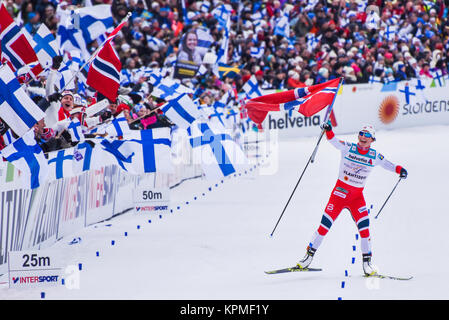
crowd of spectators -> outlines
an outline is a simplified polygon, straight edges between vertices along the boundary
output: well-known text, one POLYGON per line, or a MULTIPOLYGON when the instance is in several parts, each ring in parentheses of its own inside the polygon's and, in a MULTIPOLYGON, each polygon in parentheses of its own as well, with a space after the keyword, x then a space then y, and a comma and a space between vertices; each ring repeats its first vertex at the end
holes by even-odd
MULTIPOLYGON (((229 43, 227 60, 229 65, 241 68, 237 75, 221 78, 208 67, 208 73, 194 78, 188 83, 204 103, 212 103, 230 89, 240 91, 243 84, 254 74, 263 89, 290 89, 321 83, 337 77, 344 77, 346 83, 367 83, 374 80, 384 83, 422 77, 431 77, 437 71, 447 76, 449 23, 447 19, 449 0, 309 0, 224 0, 220 1, 164 0, 5 0, 5 7, 32 35, 42 22, 56 35, 61 10, 97 4, 110 4, 116 25, 130 13, 129 21, 114 40, 114 45, 122 64, 122 70, 132 72, 142 67, 159 68, 173 66, 182 36, 189 30, 200 26, 207 28, 214 41, 209 50, 217 52, 224 38, 224 31, 218 17, 213 14, 213 9, 223 5, 230 11, 229 43), (281 35, 275 32, 275 26, 284 15, 288 17, 289 33, 281 35), (148 36, 162 40, 163 44, 155 47, 148 44, 148 36), (263 54, 257 57, 251 52, 255 48, 264 48, 263 54)), ((159 125, 173 125, 156 110, 164 101, 150 97, 152 87, 145 75, 140 75, 118 90, 133 100, 129 103, 111 101, 108 113, 100 115, 99 122, 104 121, 116 114, 117 107, 125 114, 132 129, 144 129, 159 125), (132 94, 136 92, 143 92, 143 96, 132 94)), ((64 113, 62 102, 60 117, 71 117, 70 112, 64 113)), ((46 98, 54 101, 55 97, 46 98)))
MULTIPOLYGON (((251 75, 258 75, 265 88, 287 89, 324 82, 336 77, 344 77, 346 83, 367 83, 374 79, 381 82, 397 81, 420 77, 432 77, 432 71, 439 70, 444 75, 448 74, 446 49, 448 45, 449 25, 447 17, 449 1, 445 0, 424 1, 398 0, 393 1, 371 0, 366 1, 352 0, 303 1, 299 0, 251 1, 210 1, 209 10, 202 10, 205 1, 185 1, 187 14, 183 16, 179 1, 132 1, 120 0, 113 3, 115 17, 120 21, 130 9, 133 14, 128 28, 124 29, 124 36, 116 41, 124 68, 134 68, 151 64, 162 67, 169 57, 174 55, 177 50, 181 36, 187 30, 199 25, 207 27, 216 41, 214 46, 217 51, 223 35, 218 22, 211 12, 214 7, 224 4, 232 8, 231 17, 230 43, 228 53, 228 61, 236 66, 243 66, 240 75, 233 79, 238 91, 251 75), (284 37, 274 33, 275 20, 286 14, 290 25, 290 34, 284 37), (166 46, 155 51, 149 47, 144 39, 136 40, 135 33, 154 36, 164 41, 166 46), (251 48, 265 46, 265 52, 260 58, 251 54, 251 48), (261 13, 258 19, 254 17, 256 13, 261 13), (184 22, 184 16, 190 20, 184 22)), ((222 89, 229 79, 218 79, 206 77, 199 81, 206 88, 222 89)))

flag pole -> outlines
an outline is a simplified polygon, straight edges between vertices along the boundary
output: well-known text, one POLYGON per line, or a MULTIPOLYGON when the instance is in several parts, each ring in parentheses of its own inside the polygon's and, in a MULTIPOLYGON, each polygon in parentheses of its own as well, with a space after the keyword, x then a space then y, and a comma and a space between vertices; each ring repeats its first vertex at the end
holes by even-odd
MULTIPOLYGON (((328 121, 334 105, 334 103, 340 89, 340 87, 343 81, 343 78, 340 78, 339 85, 338 83, 337 91, 330 106, 328 108, 326 112, 325 117, 323 123, 327 123, 328 121)), ((318 142, 312 154, 311 161, 313 163, 315 159, 316 154, 318 149, 319 144, 325 132, 325 129, 322 129, 318 142)))
MULTIPOLYGON (((286 209, 290 202, 304 174, 310 163, 313 163, 318 147, 321 141, 325 131, 324 128, 321 132, 321 133, 313 151, 296 184, 286 204, 283 209, 281 214, 275 226, 270 235, 272 237, 278 225, 284 214, 286 209)), ((329 121, 327 119, 333 106, 341 84, 342 84, 342 79, 344 78, 341 78, 338 86, 337 91, 331 104, 328 108, 325 118, 325 122, 329 121)))
MULTIPOLYGON (((82 70, 89 64, 91 63, 98 54, 98 53, 103 47, 106 43, 106 42, 111 41, 116 34, 111 38, 108 37, 94 52, 89 59, 85 62, 65 85, 60 91, 61 92, 63 92, 70 82, 74 81, 74 80, 81 71, 82 70)), ((126 16, 119 24, 120 25, 128 20, 131 15, 131 12, 128 12, 126 16)))

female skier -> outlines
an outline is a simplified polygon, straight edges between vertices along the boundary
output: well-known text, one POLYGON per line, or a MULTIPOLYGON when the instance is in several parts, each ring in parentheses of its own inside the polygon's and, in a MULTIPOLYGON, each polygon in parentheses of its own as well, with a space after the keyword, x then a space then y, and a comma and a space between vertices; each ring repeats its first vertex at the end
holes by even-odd
POLYGON ((356 224, 361 238, 361 247, 363 262, 363 272, 368 276, 377 274, 377 270, 371 265, 371 249, 369 227, 369 219, 363 192, 366 180, 374 166, 379 165, 385 169, 399 174, 401 178, 407 178, 407 171, 402 167, 392 163, 374 149, 370 148, 375 139, 375 131, 373 127, 369 125, 363 127, 360 131, 358 137, 358 143, 351 143, 339 140, 335 137, 330 124, 326 123, 321 126, 326 132, 326 136, 330 143, 338 149, 341 153, 341 159, 338 179, 327 204, 319 226, 307 248, 305 257, 296 264, 301 269, 305 269, 311 264, 314 254, 319 247, 323 239, 342 210, 347 208, 351 213, 352 217, 356 224))

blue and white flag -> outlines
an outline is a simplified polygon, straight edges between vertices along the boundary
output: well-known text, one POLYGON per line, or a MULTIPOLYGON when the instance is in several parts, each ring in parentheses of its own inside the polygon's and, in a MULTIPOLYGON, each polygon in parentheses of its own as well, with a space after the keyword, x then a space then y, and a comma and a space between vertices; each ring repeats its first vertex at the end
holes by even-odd
POLYGON ((262 42, 260 46, 253 45, 250 49, 250 55, 255 58, 258 59, 262 58, 265 52, 265 42, 262 42))
POLYGON ((77 142, 75 141, 83 142, 85 139, 82 128, 83 127, 79 120, 76 118, 75 118, 71 120, 67 128, 67 130, 70 134, 72 142, 77 142))
POLYGON ((174 169, 171 156, 171 129, 166 127, 162 128, 159 128, 143 130, 133 130, 131 134, 126 137, 126 142, 132 145, 132 149, 135 150, 135 155, 133 158, 132 163, 133 171, 139 174, 151 172, 172 173, 174 169))
POLYGON ((234 125, 238 124, 240 114, 237 109, 237 112, 235 108, 231 107, 228 111, 226 115, 226 119, 225 126, 227 128, 233 128, 234 125))
POLYGON ((76 10, 72 13, 71 17, 76 28, 79 28, 82 32, 83 37, 88 45, 99 37, 103 35, 108 32, 111 32, 114 28, 114 22, 111 10, 111 5, 105 4, 101 4, 99 5, 84 7, 76 10))
POLYGON ((213 111, 208 115, 209 123, 210 123, 215 125, 221 128, 224 128, 225 126, 225 115, 226 111, 224 107, 218 106, 214 106, 209 110, 213 111))
POLYGON ((379 83, 383 84, 383 82, 381 78, 377 76, 373 75, 372 74, 369 78, 369 83, 373 84, 374 83, 379 83))
POLYGON ((194 92, 193 90, 183 85, 179 82, 169 78, 165 78, 160 82, 158 86, 154 87, 154 88, 151 94, 152 95, 161 99, 168 101, 175 98, 183 93, 189 93, 193 94, 194 92))
POLYGON ((3 136, 2 135, 5 145, 8 145, 12 143, 17 140, 13 135, 11 129, 8 129, 3 136))
POLYGON ((181 128, 186 129, 200 116, 200 114, 197 107, 191 98, 185 93, 184 93, 169 101, 160 108, 166 116, 174 123, 181 128))
POLYGON ((40 186, 46 181, 48 174, 48 163, 41 148, 37 143, 34 136, 34 130, 29 130, 20 138, 0 151, 1 155, 9 162, 13 164, 22 173, 21 177, 25 188, 34 189, 40 186))
POLYGON ((214 39, 210 33, 209 28, 199 27, 196 30, 197 35, 198 39, 196 51, 199 52, 202 57, 209 51, 212 46, 214 42, 214 39))
POLYGON ((37 56, 40 63, 44 68, 48 68, 52 66, 52 60, 55 56, 60 55, 59 48, 58 44, 55 37, 44 23, 42 23, 33 38, 33 48, 37 56))
POLYGON ((171 158, 171 145, 170 128, 156 128, 158 129, 136 130, 132 130, 131 133, 122 140, 115 140, 103 139, 100 144, 101 148, 104 153, 104 161, 108 163, 107 157, 114 159, 115 164, 118 165, 125 171, 132 174, 139 174, 151 172, 156 172, 173 173, 173 168, 171 158))
POLYGON ((73 154, 72 169, 74 173, 79 174, 85 171, 95 170, 104 166, 105 164, 104 158, 102 157, 103 153, 97 141, 85 141, 81 143, 78 143, 74 149, 73 154))
POLYGON ((439 69, 435 69, 435 70, 430 72, 433 78, 435 85, 438 84, 439 87, 441 87, 445 86, 445 81, 444 76, 441 70, 439 69))
POLYGON ((396 25, 387 25, 385 29, 380 31, 379 34, 380 38, 386 41, 394 41, 397 33, 398 32, 397 27, 396 25))
POLYGON ((229 19, 231 18, 232 7, 228 4, 221 4, 212 10, 211 14, 217 19, 221 28, 225 28, 228 20, 229 19))
POLYGON ((67 177, 71 177, 76 175, 73 169, 73 164, 74 158, 73 154, 74 152, 74 148, 67 148, 61 150, 48 153, 48 157, 49 173, 48 177, 50 181, 67 177))
POLYGON ((208 13, 210 9, 210 2, 206 0, 206 1, 201 2, 200 9, 200 11, 204 13, 208 13))
POLYGON ((74 90, 75 88, 74 78, 74 74, 70 68, 64 63, 62 62, 60 67, 58 70, 58 80, 55 84, 58 89, 61 90, 64 88, 67 90, 74 90))
POLYGON ((148 35, 146 37, 147 43, 150 49, 151 49, 154 51, 159 51, 166 47, 166 46, 165 42, 160 39, 159 38, 148 35))
POLYGON ((145 73, 145 77, 149 78, 148 81, 155 87, 159 86, 159 85, 162 81, 167 75, 168 73, 168 69, 166 68, 161 68, 159 69, 154 69, 146 70, 145 73))
POLYGON ((87 48, 87 44, 85 40, 81 31, 70 24, 70 22, 65 23, 60 23, 58 27, 56 39, 58 44, 61 51, 69 51, 77 50, 81 51, 83 59, 87 61, 91 55, 87 48))
POLYGON ((98 146, 103 152, 102 157, 104 162, 111 165, 111 162, 116 165, 120 166, 120 168, 131 173, 136 173, 132 164, 133 159, 137 151, 135 147, 127 141, 123 140, 102 139, 98 146))
POLYGON ((217 180, 222 178, 242 171, 248 167, 248 161, 242 149, 235 143, 230 135, 223 129, 210 123, 206 123, 196 122, 190 129, 190 144, 193 150, 194 163, 201 163, 204 172, 207 179, 213 180, 217 180))
POLYGON ((306 33, 307 45, 307 49, 309 52, 313 52, 317 46, 321 39, 322 35, 320 35, 317 37, 312 33, 308 33, 307 35, 306 33))
MULTIPOLYGON (((229 34, 231 27, 231 22, 230 17, 226 20, 226 24, 224 28, 224 32, 220 47, 217 53, 217 58, 216 62, 218 63, 222 63, 227 64, 228 62, 228 58, 229 38, 229 34)), ((218 68, 217 64, 213 65, 217 68, 218 68)))
POLYGON ((22 88, 19 82, 10 68, 7 63, 0 67, 0 116, 18 136, 22 136, 40 120, 45 117, 45 113, 34 102, 22 88))
POLYGON ((263 91, 260 87, 256 78, 253 74, 242 87, 242 88, 246 94, 246 97, 249 99, 255 98, 264 95, 263 91))
POLYGON ((105 127, 105 131, 108 135, 110 137, 122 137, 130 134, 131 132, 128 122, 123 112, 116 117, 105 127))
POLYGON ((290 30, 289 19, 288 15, 283 14, 280 18, 275 21, 275 24, 273 32, 275 35, 279 35, 287 38, 288 37, 290 36, 290 30))

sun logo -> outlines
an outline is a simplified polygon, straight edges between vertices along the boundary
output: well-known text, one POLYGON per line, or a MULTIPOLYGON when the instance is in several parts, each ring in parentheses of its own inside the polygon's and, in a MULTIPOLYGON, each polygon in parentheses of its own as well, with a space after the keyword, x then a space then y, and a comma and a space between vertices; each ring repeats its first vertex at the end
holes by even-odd
POLYGON ((399 101, 397 97, 393 95, 391 95, 384 98, 384 99, 381 103, 379 109, 379 117, 382 123, 387 124, 389 124, 395 120, 398 115, 399 111, 399 101))

